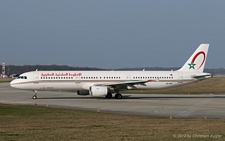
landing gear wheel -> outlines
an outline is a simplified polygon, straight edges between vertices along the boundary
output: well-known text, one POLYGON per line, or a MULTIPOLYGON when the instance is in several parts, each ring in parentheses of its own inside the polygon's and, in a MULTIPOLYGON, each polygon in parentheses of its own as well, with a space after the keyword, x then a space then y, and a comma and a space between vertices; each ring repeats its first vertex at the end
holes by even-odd
POLYGON ((35 95, 31 98, 36 99, 37 99, 37 96, 35 95))
POLYGON ((118 92, 115 96, 116 99, 122 99, 122 95, 119 93, 118 92))
POLYGON ((112 98, 112 93, 108 93, 105 97, 106 98, 112 98))

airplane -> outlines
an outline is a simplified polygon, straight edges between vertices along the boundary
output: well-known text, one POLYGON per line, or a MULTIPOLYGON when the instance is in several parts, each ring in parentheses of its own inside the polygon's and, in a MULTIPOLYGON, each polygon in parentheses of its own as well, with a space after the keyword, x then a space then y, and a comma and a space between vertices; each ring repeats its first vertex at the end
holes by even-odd
POLYGON ((203 72, 208 52, 209 44, 201 44, 183 66, 179 70, 173 71, 114 71, 37 71, 39 70, 23 73, 16 79, 10 82, 11 87, 18 88, 16 89, 31 90, 34 92, 33 99, 37 99, 37 91, 58 91, 68 90, 77 91, 77 95, 89 95, 92 97, 101 97, 112 98, 114 93, 116 99, 122 99, 122 95, 119 91, 132 90, 143 90, 162 89, 180 86, 203 80, 212 77, 212 74, 203 72))

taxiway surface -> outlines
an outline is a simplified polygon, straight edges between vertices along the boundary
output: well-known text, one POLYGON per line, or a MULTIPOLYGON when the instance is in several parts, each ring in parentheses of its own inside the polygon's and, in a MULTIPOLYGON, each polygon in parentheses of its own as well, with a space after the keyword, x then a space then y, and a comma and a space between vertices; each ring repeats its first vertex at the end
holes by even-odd
POLYGON ((22 104, 33 105, 35 104, 43 106, 60 107, 64 108, 77 109, 82 109, 94 111, 119 113, 135 115, 139 115, 155 117, 159 117, 170 118, 171 115, 174 118, 216 118, 225 119, 225 95, 215 95, 211 94, 207 95, 175 95, 137 94, 123 94, 123 99, 107 99, 103 97, 98 98, 94 98, 89 96, 79 96, 75 93, 69 92, 59 92, 39 91, 37 97, 39 98, 35 100, 32 99, 33 93, 32 91, 28 91, 15 89, 10 87, 9 83, 0 83, 0 103, 11 104, 22 104))

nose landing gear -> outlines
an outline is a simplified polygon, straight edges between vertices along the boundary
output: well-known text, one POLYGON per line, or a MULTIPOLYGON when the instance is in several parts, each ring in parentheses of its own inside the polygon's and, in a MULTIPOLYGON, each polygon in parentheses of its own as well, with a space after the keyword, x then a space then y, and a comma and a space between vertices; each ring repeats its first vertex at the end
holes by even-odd
POLYGON ((34 94, 32 98, 33 99, 37 99, 37 90, 33 90, 34 94))

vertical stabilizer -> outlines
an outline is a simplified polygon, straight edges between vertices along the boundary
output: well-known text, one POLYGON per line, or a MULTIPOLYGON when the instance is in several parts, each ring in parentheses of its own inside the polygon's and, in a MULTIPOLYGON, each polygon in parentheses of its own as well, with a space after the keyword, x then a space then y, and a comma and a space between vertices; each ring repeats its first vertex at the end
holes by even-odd
POLYGON ((188 71, 203 72, 207 56, 209 45, 210 44, 201 44, 192 55, 188 60, 179 71, 186 71, 186 72, 188 71))

